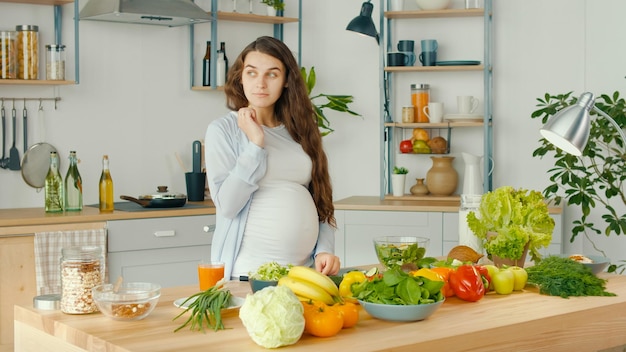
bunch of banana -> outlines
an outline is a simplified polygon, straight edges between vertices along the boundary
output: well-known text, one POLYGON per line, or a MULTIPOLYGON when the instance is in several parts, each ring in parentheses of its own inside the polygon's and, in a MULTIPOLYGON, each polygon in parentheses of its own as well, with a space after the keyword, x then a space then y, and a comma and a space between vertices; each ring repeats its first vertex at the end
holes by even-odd
POLYGON ((306 301, 311 300, 321 301, 327 304, 331 305, 341 300, 338 287, 335 284, 329 277, 319 272, 312 268, 304 266, 294 266, 290 268, 287 276, 284 276, 279 279, 278 284, 286 286, 292 290, 300 300, 306 301))

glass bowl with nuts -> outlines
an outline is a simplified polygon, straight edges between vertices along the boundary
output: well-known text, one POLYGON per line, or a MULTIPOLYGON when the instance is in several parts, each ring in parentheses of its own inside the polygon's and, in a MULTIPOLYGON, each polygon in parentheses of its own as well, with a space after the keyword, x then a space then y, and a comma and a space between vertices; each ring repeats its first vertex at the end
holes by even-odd
POLYGON ((161 286, 157 284, 141 282, 130 282, 121 284, 117 290, 114 284, 105 284, 92 288, 92 296, 99 310, 105 315, 115 320, 130 321, 139 320, 144 318, 150 314, 158 302, 160 295, 161 286))

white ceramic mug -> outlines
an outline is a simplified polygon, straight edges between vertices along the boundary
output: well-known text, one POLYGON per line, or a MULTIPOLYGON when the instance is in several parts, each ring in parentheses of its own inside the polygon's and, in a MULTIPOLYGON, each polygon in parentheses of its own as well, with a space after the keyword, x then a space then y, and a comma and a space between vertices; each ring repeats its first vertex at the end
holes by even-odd
POLYGON ((479 103, 478 99, 472 96, 458 96, 457 98, 458 112, 460 114, 472 114, 475 112, 478 107, 479 103))
POLYGON ((428 105, 424 106, 423 109, 424 114, 429 118, 429 122, 432 123, 438 123, 442 121, 443 117, 443 102, 429 102, 428 105))

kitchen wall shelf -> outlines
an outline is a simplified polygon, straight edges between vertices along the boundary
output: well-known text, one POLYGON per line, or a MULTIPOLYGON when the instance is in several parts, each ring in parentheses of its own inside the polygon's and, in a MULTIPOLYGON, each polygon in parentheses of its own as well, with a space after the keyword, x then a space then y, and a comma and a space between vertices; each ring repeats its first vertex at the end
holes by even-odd
MULTIPOLYGON (((448 154, 452 145, 451 132, 452 128, 482 128, 483 148, 483 158, 491 162, 485 162, 483 174, 488 175, 484 181, 484 191, 490 191, 492 187, 492 177, 490 171, 492 167, 492 114, 493 108, 492 98, 493 84, 492 47, 493 43, 492 16, 492 0, 484 0, 484 8, 472 9, 450 9, 433 11, 421 10, 397 11, 383 11, 389 8, 391 0, 380 0, 381 15, 380 20, 380 67, 381 133, 380 137, 381 143, 381 169, 380 198, 398 200, 416 200, 411 194, 400 197, 391 197, 391 186, 390 182, 392 169, 396 162, 396 155, 400 155, 398 143, 406 137, 408 130, 416 128, 433 129, 448 129, 448 154), (393 122, 394 106, 399 99, 395 97, 393 81, 395 75, 414 75, 421 78, 425 75, 439 74, 443 75, 456 72, 473 72, 482 72, 484 111, 481 120, 455 121, 445 121, 438 123, 401 123, 393 122), (443 24, 439 21, 428 23, 429 28, 434 28, 436 33, 440 25, 442 31, 451 30, 449 24, 453 24, 454 19, 471 17, 482 18, 483 24, 483 56, 479 65, 441 66, 408 66, 394 67, 386 66, 386 53, 394 50, 393 41, 399 38, 393 38, 395 32, 400 32, 400 28, 405 29, 412 24, 405 20, 441 19, 449 21, 443 24)), ((459 76, 458 79, 475 80, 474 76, 459 76)), ((447 197, 443 200, 457 200, 458 195, 447 197)), ((425 156, 434 156, 442 154, 419 154, 425 156)), ((417 25, 425 25, 423 21, 417 25)))
MULTIPOLYGON (((218 22, 222 21, 241 22, 265 24, 273 25, 273 36, 279 40, 283 40, 283 25, 294 23, 298 24, 298 49, 297 47, 298 57, 297 59, 300 63, 301 43, 301 29, 302 7, 302 0, 297 0, 298 8, 298 17, 271 16, 255 14, 224 11, 218 11, 218 0, 211 0, 211 9, 208 13, 213 19, 211 22, 211 43, 219 43, 217 34, 218 32, 218 22)), ((196 91, 218 91, 223 90, 223 86, 215 87, 216 81, 216 60, 211 60, 211 75, 211 86, 199 86, 195 84, 195 62, 194 45, 195 41, 194 36, 194 25, 190 25, 190 89, 196 91)), ((217 58, 217 45, 211 45, 211 58, 217 58)), ((295 0, 290 4, 296 4, 295 0)))
POLYGON ((484 11, 481 7, 476 9, 455 9, 433 10, 423 10, 401 11, 388 11, 384 12, 384 17, 390 19, 408 19, 431 18, 441 18, 464 17, 479 17, 484 15, 484 11))
POLYGON ((423 201, 437 201, 456 202, 460 202, 460 195, 455 194, 448 196, 438 196, 427 194, 429 195, 420 195, 406 194, 402 196, 385 195, 385 200, 407 200, 416 201, 414 200, 423 201))
POLYGON ((460 66, 388 66, 384 68, 384 72, 440 72, 463 71, 484 71, 484 65, 464 65, 460 66))
MULTIPOLYGON (((0 85, 15 85, 38 86, 48 86, 71 85, 79 84, 79 54, 78 31, 78 1, 70 0, 0 0, 0 3, 14 3, 28 5, 42 5, 54 7, 54 37, 56 43, 62 43, 61 35, 62 5, 73 4, 74 18, 73 22, 74 26, 75 64, 75 80, 31 80, 9 79, 0 79, 0 85)), ((45 64, 45 57, 40 50, 39 60, 45 64)), ((45 76, 45 70, 40 70, 40 75, 45 76)))
POLYGON ((0 84, 5 85, 29 85, 33 86, 54 85, 73 85, 77 83, 75 81, 65 80, 32 80, 10 79, 1 79, 0 84))
MULTIPOLYGON (((253 23, 280 24, 292 23, 299 22, 299 18, 276 16, 272 16, 234 12, 217 11, 217 19, 219 20, 244 22, 253 23)), ((207 14, 211 15, 211 11, 207 14)))

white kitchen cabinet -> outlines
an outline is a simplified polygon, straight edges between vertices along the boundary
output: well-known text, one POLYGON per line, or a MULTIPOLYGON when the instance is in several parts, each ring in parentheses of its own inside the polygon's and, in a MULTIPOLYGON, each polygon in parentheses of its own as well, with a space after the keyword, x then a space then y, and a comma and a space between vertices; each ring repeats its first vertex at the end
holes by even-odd
POLYGON ((162 218, 111 221, 107 222, 108 230, 108 260, 110 281, 114 282, 121 275, 125 281, 144 281, 157 283, 164 287, 197 284, 197 264, 201 259, 210 260, 210 254, 212 237, 215 226, 215 216, 211 215, 162 218))
MULTIPOLYGON (((446 255, 454 246, 458 245, 459 235, 458 230, 459 212, 427 212, 405 211, 374 211, 352 210, 336 210, 335 215, 337 223, 335 254, 341 258, 342 267, 373 264, 378 262, 373 244, 373 238, 379 236, 418 236, 431 238, 426 254, 433 257, 446 255)), ((551 213, 555 223, 551 245, 541 251, 542 255, 557 254, 562 253, 563 236, 562 223, 562 213, 551 213)))
POLYGON ((341 259, 343 267, 378 263, 373 243, 373 238, 381 236, 413 236, 426 237, 430 239, 426 254, 428 256, 442 256, 442 212, 413 212, 391 211, 363 211, 337 210, 335 214, 337 221, 338 229, 336 233, 336 253, 341 259))

